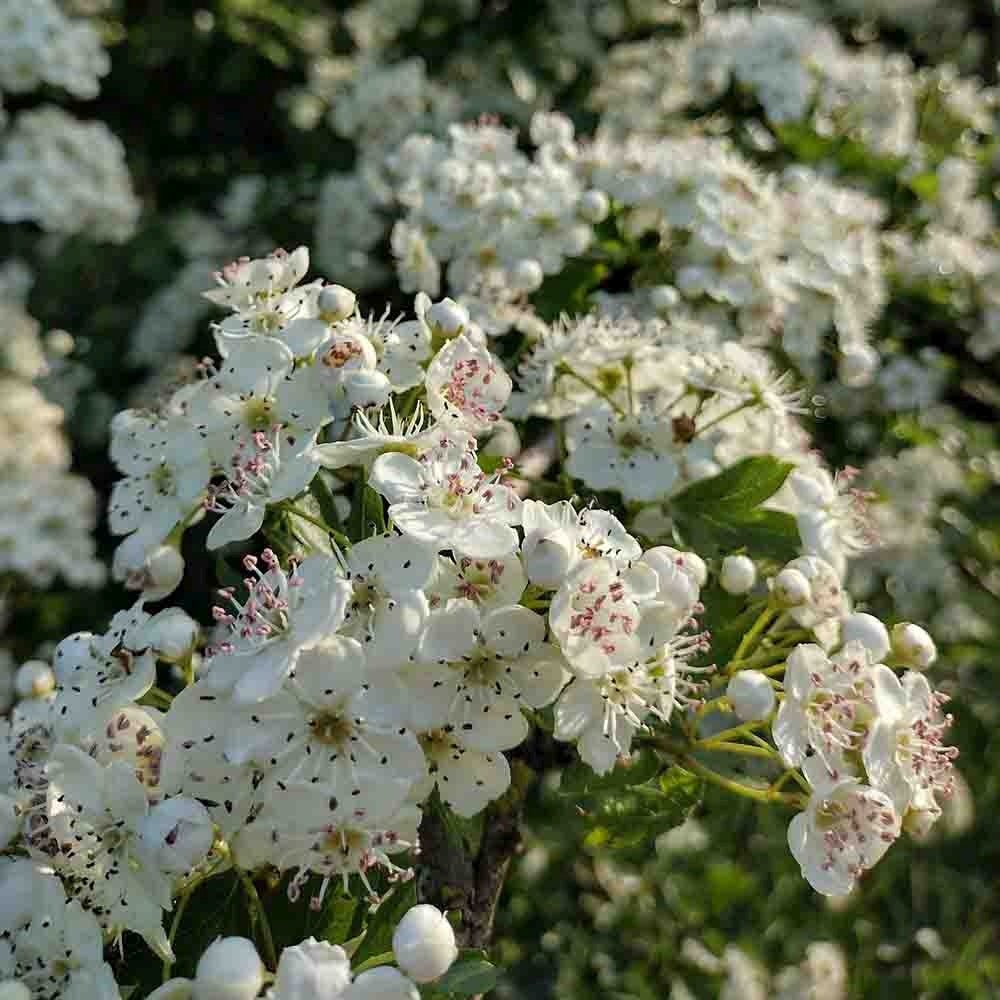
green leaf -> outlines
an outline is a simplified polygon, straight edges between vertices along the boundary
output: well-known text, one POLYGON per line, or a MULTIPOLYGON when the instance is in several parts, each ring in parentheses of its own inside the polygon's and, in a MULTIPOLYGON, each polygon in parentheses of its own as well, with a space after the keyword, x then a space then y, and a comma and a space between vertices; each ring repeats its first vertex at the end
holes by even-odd
POLYGON ((548 277, 531 299, 538 316, 550 323, 564 313, 573 314, 587 312, 589 305, 588 297, 591 291, 598 287, 609 271, 607 264, 584 259, 568 260, 560 273, 548 277))
POLYGON ((795 465, 767 456, 757 456, 741 460, 714 477, 697 481, 675 496, 672 502, 675 506, 693 511, 709 508, 713 510, 724 510, 733 514, 748 513, 775 494, 781 487, 795 465))
POLYGON ((494 988, 499 980, 500 971, 479 952, 463 952, 446 974, 435 983, 435 991, 457 997, 473 996, 484 993, 494 988))
POLYGON ((619 760, 611 771, 604 775, 599 775, 590 767, 577 759, 562 772, 559 789, 561 795, 572 798, 582 798, 594 795, 598 795, 651 781, 659 772, 662 764, 651 750, 642 750, 626 762, 619 760))
POLYGON ((364 937, 353 957, 355 963, 359 964, 391 950, 392 935, 403 914, 417 903, 415 880, 396 885, 383 900, 368 922, 364 937))
POLYGON ((586 818, 588 829, 583 844, 589 848, 617 852, 640 848, 646 850, 655 837, 681 824, 700 801, 703 787, 702 779, 675 765, 647 783, 632 786, 619 791, 596 796, 586 818))
POLYGON ((674 498, 671 505, 677 530, 683 542, 705 556, 745 549, 753 556, 766 557, 783 563, 796 556, 801 545, 795 518, 783 512, 760 509, 759 505, 771 497, 782 485, 794 466, 768 456, 743 459, 714 477, 693 483, 674 498))

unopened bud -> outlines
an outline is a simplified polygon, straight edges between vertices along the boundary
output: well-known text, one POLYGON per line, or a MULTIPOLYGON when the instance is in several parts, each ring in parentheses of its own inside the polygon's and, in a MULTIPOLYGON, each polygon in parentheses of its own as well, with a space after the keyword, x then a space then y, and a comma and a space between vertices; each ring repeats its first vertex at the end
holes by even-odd
POLYGON ((430 306, 425 315, 425 319, 433 331, 449 338, 457 336, 469 325, 470 319, 467 309, 450 298, 446 298, 430 306))
POLYGON ((744 722, 763 720, 770 716, 776 701, 774 688, 767 676, 759 671, 751 670, 743 670, 734 675, 728 684, 726 694, 736 715, 744 722))
POLYGON ((680 299, 679 293, 676 288, 671 285, 665 284, 654 286, 650 291, 650 302, 654 310, 658 313, 664 313, 675 307, 678 303, 680 299))
POLYGON ((50 665, 41 660, 30 660, 21 665, 15 676, 14 685, 17 694, 21 699, 32 698, 43 698, 52 692, 56 685, 56 677, 50 665))
POLYGON ((195 980, 195 994, 199 1000, 254 1000, 263 986, 263 966, 254 945, 250 940, 240 937, 217 938, 203 954, 197 965, 195 980))
POLYGON ((523 563, 529 582, 537 586, 552 589, 558 588, 576 560, 577 552, 575 543, 569 532, 561 529, 556 529, 541 533, 533 533, 526 536, 522 546, 523 563))
POLYGON ((925 670, 937 660, 937 650, 934 641, 925 629, 913 623, 899 623, 892 629, 891 647, 894 654, 902 664, 916 670, 925 670))
POLYGON ((511 286, 518 291, 526 293, 532 293, 540 287, 544 279, 544 274, 540 263, 533 259, 524 259, 516 263, 509 274, 511 286))
POLYGON ((782 605, 786 607, 797 607, 808 603, 811 599, 811 587, 809 581, 802 572, 796 569, 786 567, 777 574, 773 581, 772 593, 775 599, 782 605))
POLYGON ((161 659, 170 662, 178 662, 186 658, 193 649, 200 631, 198 623, 180 608, 172 607, 159 612, 150 619, 144 630, 149 644, 161 659))
POLYGON ((324 287, 319 293, 317 303, 321 318, 328 323, 338 322, 347 318, 353 314, 357 302, 355 293, 346 287, 337 284, 333 284, 324 287))
POLYGON ((873 615, 859 612, 854 612, 844 620, 841 631, 843 642, 858 641, 867 648, 871 655, 873 661, 879 662, 883 660, 890 650, 890 640, 888 631, 883 623, 873 615))
POLYGON ((591 189, 584 192, 580 199, 578 208, 580 216, 588 222, 596 224, 601 222, 607 217, 610 207, 608 196, 603 191, 595 189, 591 189))
POLYGON ((757 574, 756 567, 752 559, 744 555, 726 556, 722 564, 720 576, 720 584, 723 590, 730 594, 737 595, 746 593, 751 590, 756 582, 757 574))
POLYGON ((275 995, 284 998, 331 998, 340 997, 351 982, 350 962, 343 948, 311 937, 297 945, 285 948, 281 954, 274 985, 275 995))
POLYGON ((430 982, 440 977, 450 968, 458 953, 453 929, 444 914, 435 907, 427 904, 419 904, 407 911, 396 928, 392 941, 393 951, 400 968, 418 983, 430 982))
POLYGON ((392 966, 378 966, 360 974, 343 994, 343 1000, 420 1000, 420 994, 414 983, 392 966))
POLYGON ((154 853, 158 866, 164 871, 177 874, 186 873, 203 861, 211 848, 214 838, 214 831, 212 821, 205 807, 196 800, 183 795, 165 799, 151 808, 147 816, 141 821, 140 834, 142 840, 154 853))

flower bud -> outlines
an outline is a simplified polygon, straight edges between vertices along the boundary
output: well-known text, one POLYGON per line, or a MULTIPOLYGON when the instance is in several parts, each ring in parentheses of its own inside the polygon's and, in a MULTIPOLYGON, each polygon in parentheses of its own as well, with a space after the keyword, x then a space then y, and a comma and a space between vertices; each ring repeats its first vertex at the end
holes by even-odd
POLYGON ((730 594, 737 595, 747 593, 755 585, 757 576, 755 563, 749 557, 742 555, 726 556, 722 564, 720 578, 720 584, 723 590, 730 594))
POLYGON ((859 345, 846 348, 840 358, 838 366, 839 380, 846 386, 853 388, 860 388, 870 384, 879 366, 879 355, 873 348, 867 345, 859 345))
POLYGON ((158 865, 165 871, 178 874, 185 874, 204 860, 212 845, 214 838, 213 824, 205 807, 197 800, 183 796, 166 799, 154 806, 141 822, 140 837, 155 854, 158 865))
POLYGON ((557 589, 561 584, 576 561, 577 551, 574 540, 568 531, 561 529, 553 529, 544 533, 536 532, 526 536, 522 546, 522 555, 525 571, 530 583, 544 588, 557 589))
POLYGON ((198 623, 180 608, 172 607, 160 611, 149 620, 144 631, 150 645, 160 658, 169 662, 179 662, 190 654, 197 640, 200 629, 198 623))
POLYGON ((116 579, 123 580, 129 589, 142 591, 145 598, 150 601, 158 601, 172 593, 180 583, 184 572, 184 559, 177 548, 166 544, 160 545, 146 553, 139 531, 124 539, 115 552, 113 562, 113 574, 116 579))
POLYGON ((921 627, 912 623, 899 623, 892 629, 891 647, 894 654, 902 664, 916 670, 925 670, 937 660, 937 649, 932 637, 921 627))
POLYGON ((464 307, 450 298, 446 298, 430 306, 425 313, 425 319, 434 332, 449 338, 458 336, 470 321, 468 310, 464 307))
POLYGON ((31 994, 28 988, 20 981, 14 979, 0 980, 0 1000, 31 1000, 31 994))
POLYGON ((608 196, 603 191, 596 189, 591 189, 584 192, 580 199, 578 207, 580 216, 588 222, 596 224, 601 222, 607 217, 610 207, 608 196))
POLYGON ((785 607, 797 607, 808 603, 811 599, 811 588, 808 580, 802 572, 796 569, 786 567, 777 574, 773 581, 772 593, 776 600, 785 607))
POLYGON ((873 615, 859 612, 854 612, 843 621, 841 632, 843 643, 858 641, 868 649, 874 662, 881 662, 890 651, 890 640, 888 631, 883 623, 873 615))
POLYGON ((263 966, 253 943, 244 937, 227 937, 216 939, 201 956, 196 968, 194 996, 197 1000, 253 1000, 260 991, 263 984, 263 966))
POLYGON ((30 660, 22 664, 15 675, 14 684, 15 691, 20 698, 43 698, 52 692, 56 685, 56 677, 50 665, 41 660, 30 660))
POLYGON ((734 675, 728 684, 726 693, 735 713, 741 721, 748 722, 766 719, 773 711, 776 699, 774 689, 768 677, 759 671, 751 670, 743 670, 734 675))
POLYGON ((678 291, 671 285, 663 284, 652 287, 650 291, 650 302, 654 310, 658 313, 662 313, 666 312, 677 305, 680 299, 678 291))
POLYGON ((351 982, 350 962, 343 948, 310 938, 299 944, 282 950, 273 991, 283 1000, 310 1000, 339 997, 351 982))
POLYGON ((354 370, 345 377, 343 384, 344 394, 351 408, 364 408, 372 406, 382 406, 387 402, 391 393, 391 385, 386 375, 382 372, 366 370, 354 370))
POLYGON ((418 983, 430 982, 442 976, 451 966, 458 954, 453 929, 444 914, 435 907, 427 904, 419 904, 407 911, 396 928, 392 941, 393 951, 400 968, 418 983))
POLYGON ((420 1000, 420 995, 415 985, 396 969, 390 966, 378 966, 359 975, 343 994, 343 1000, 420 1000))
POLYGON ((532 293, 540 287, 544 279, 544 274, 540 263, 536 260, 528 258, 518 261, 510 271, 509 278, 511 286, 518 291, 525 293, 532 293))
POLYGON ((356 302, 356 296, 354 292, 344 286, 333 284, 324 287, 319 293, 317 303, 321 318, 328 323, 334 323, 345 319, 354 313, 356 302))

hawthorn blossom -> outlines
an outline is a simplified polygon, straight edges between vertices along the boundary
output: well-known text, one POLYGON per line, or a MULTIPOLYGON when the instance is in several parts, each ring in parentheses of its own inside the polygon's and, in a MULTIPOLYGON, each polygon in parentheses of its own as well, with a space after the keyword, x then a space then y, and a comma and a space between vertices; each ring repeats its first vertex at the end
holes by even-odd
POLYGON ((838 775, 844 771, 843 755, 861 749, 863 710, 870 703, 873 666, 868 649, 859 642, 848 642, 841 651, 830 657, 816 644, 799 644, 788 657, 784 679, 785 695, 773 722, 772 730, 774 741, 788 767, 801 765, 811 747, 831 774, 838 775))
POLYGON ((512 382, 502 365, 486 348, 461 335, 447 343, 435 356, 427 368, 425 381, 429 411, 439 420, 449 417, 462 423, 471 430, 478 433, 489 429, 498 419, 511 392, 512 382))
POLYGON ((553 701, 565 682, 561 656, 556 648, 545 642, 545 620, 536 613, 519 605, 498 608, 484 613, 470 600, 456 599, 432 615, 420 643, 416 663, 404 673, 403 680, 411 697, 411 725, 421 732, 449 727, 463 746, 486 753, 516 747, 528 735, 529 727, 520 707, 541 708, 553 701))
POLYGON ((265 567, 261 569, 256 557, 246 556, 243 564, 251 574, 245 581, 248 596, 243 603, 238 602, 233 591, 227 589, 224 595, 231 608, 218 607, 212 610, 216 621, 229 627, 229 637, 218 646, 208 665, 206 680, 210 688, 218 692, 231 691, 237 702, 250 703, 272 696, 279 690, 286 676, 293 671, 301 650, 333 634, 344 621, 352 587, 340 574, 337 560, 323 555, 311 556, 285 573, 271 550, 265 548, 260 560, 265 567))
POLYGON ((805 878, 816 891, 829 896, 841 896, 850 892, 858 878, 879 861, 900 833, 900 818, 890 797, 883 792, 864 784, 855 776, 831 774, 819 756, 813 756, 804 762, 803 771, 813 790, 806 809, 793 818, 788 829, 789 847, 805 878))
POLYGON ((917 809, 937 808, 935 798, 949 796, 955 786, 953 762, 958 755, 958 749, 945 745, 942 738, 951 724, 951 717, 940 711, 947 697, 932 690, 925 676, 912 670, 900 678, 887 666, 879 665, 873 669, 873 695, 875 715, 863 747, 862 758, 871 784, 891 797, 899 814, 903 816, 915 799, 917 809))
POLYGON ((381 455, 372 466, 369 484, 389 500, 389 517, 403 533, 439 551, 447 549, 471 558, 497 558, 513 554, 520 542, 513 526, 520 522, 520 500, 498 475, 488 476, 478 467, 475 451, 455 446, 423 454, 419 460, 397 452, 381 455))

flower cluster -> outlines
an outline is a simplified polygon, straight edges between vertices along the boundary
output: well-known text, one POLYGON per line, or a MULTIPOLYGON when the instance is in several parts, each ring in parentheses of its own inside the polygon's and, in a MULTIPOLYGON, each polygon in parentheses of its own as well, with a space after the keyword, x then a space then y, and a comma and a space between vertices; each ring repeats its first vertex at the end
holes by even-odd
MULTIPOLYGON (((853 471, 832 476, 808 450, 802 393, 757 350, 720 340, 717 331, 691 318, 639 320, 625 312, 536 325, 510 369, 462 304, 417 295, 414 320, 362 314, 350 288, 307 277, 310 254, 302 248, 227 264, 205 296, 227 313, 213 326, 218 356, 154 410, 125 409, 113 421, 110 454, 122 473, 110 498, 109 525, 120 536, 114 573, 141 596, 100 635, 76 633, 56 647, 52 667, 22 668, 27 696, 11 714, 8 841, 24 845, 32 879, 53 870, 94 934, 137 933, 169 963, 173 949, 162 920, 178 892, 228 868, 280 873, 293 902, 306 892, 314 910, 327 905, 331 887, 361 885, 370 898, 412 879, 428 808, 473 818, 513 789, 513 757, 541 723, 599 776, 684 721, 693 752, 725 739, 696 734, 707 702, 751 726, 773 725, 773 759, 794 770, 810 797, 774 794, 803 810, 791 823, 789 844, 807 879, 823 893, 845 893, 907 825, 925 830, 953 782, 942 702, 918 672, 898 677, 884 662, 925 668, 935 656, 929 636, 916 626, 897 627, 892 642, 878 619, 851 613, 843 580, 850 559, 865 545, 864 495, 852 487, 853 471), (722 675, 707 660, 710 636, 698 626, 711 569, 699 553, 674 545, 673 508, 696 486, 720 518, 771 518, 800 554, 771 579, 759 618, 722 675), (150 614, 145 606, 170 594, 183 577, 182 535, 207 517, 206 548, 242 557, 243 583, 219 589, 212 634, 202 649, 196 624, 176 607, 150 614), (590 504, 573 504, 570 486, 539 500, 530 496, 555 460, 562 480, 592 491, 590 504), (765 467, 774 478, 766 490, 747 482, 712 500, 711 482, 765 467), (533 448, 555 450, 536 470, 511 418, 530 434, 529 417, 551 426, 533 448), (781 672, 758 672, 775 648, 781 672), (788 645, 806 630, 819 643, 788 645), (174 693, 156 686, 160 669, 174 693), (754 645, 771 625, 767 648, 754 645)), ((289 982, 327 983, 336 996, 412 995, 412 983, 437 979, 455 956, 451 929, 439 914, 412 911, 397 930, 396 970, 370 970, 352 978, 346 956, 314 941, 283 953, 270 997, 298 997, 289 982)), ((224 969, 254 997, 263 986, 256 952, 230 940, 209 948, 194 979, 170 981, 157 996, 195 996, 224 969)), ((765 585, 753 558, 730 556, 718 571, 721 588, 752 603, 765 585)), ((79 973, 101 979, 105 967, 92 956, 79 973)), ((535 169, 510 148, 501 158, 535 169)))

